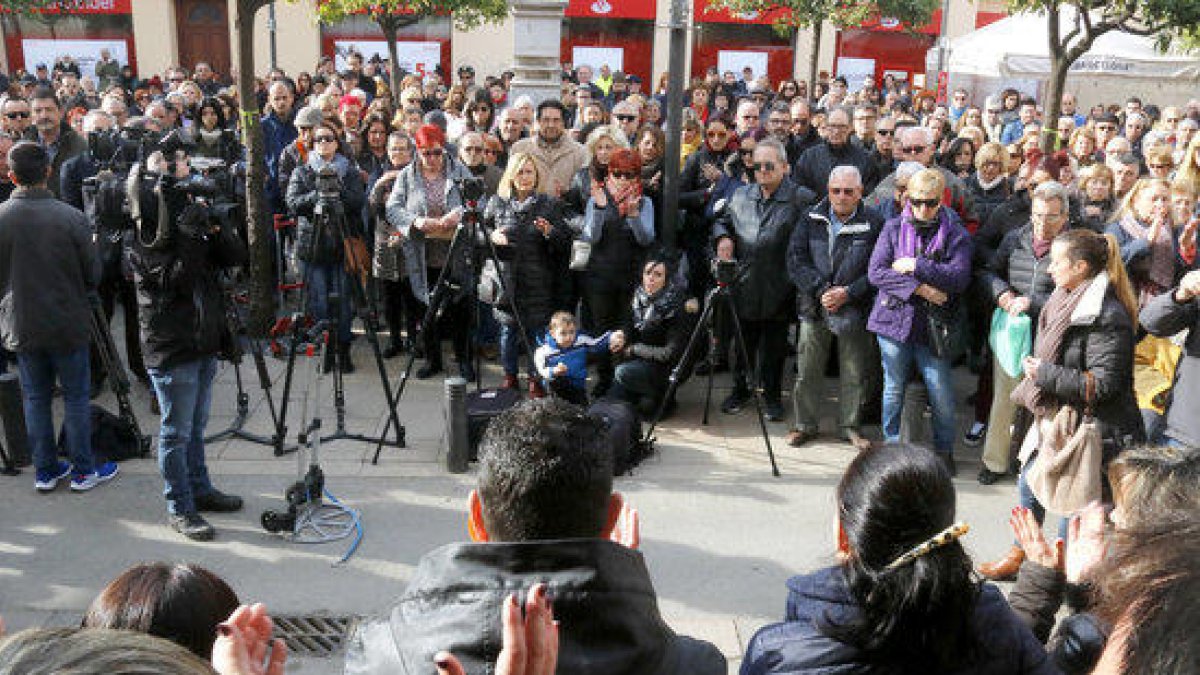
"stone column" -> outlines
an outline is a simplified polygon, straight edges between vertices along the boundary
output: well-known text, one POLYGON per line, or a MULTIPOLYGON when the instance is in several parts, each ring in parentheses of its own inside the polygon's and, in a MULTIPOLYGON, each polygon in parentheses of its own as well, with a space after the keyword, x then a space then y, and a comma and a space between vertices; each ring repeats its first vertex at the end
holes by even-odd
POLYGON ((513 27, 513 68, 514 76, 509 94, 510 101, 521 95, 529 95, 536 104, 548 98, 557 98, 561 92, 561 29, 567 0, 516 0, 512 5, 513 27))

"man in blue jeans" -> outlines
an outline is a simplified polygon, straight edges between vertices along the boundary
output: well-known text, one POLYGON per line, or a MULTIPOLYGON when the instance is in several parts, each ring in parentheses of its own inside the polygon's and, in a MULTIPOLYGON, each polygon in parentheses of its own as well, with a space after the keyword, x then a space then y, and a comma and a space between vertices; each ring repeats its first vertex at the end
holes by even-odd
POLYGON ((87 219, 82 212, 56 199, 46 186, 52 165, 47 151, 36 143, 23 142, 13 146, 8 155, 10 176, 17 187, 0 209, 0 334, 6 349, 16 353, 22 388, 26 425, 36 471, 35 489, 45 492, 53 491, 60 480, 71 477, 71 490, 87 491, 117 475, 117 464, 109 462, 97 466, 93 459, 90 436, 88 341, 91 318, 90 299, 95 298, 100 272, 87 219), (51 403, 56 376, 64 394, 64 427, 71 463, 57 459, 51 403))
POLYGON ((199 512, 232 512, 242 509, 242 498, 220 492, 212 484, 206 467, 204 435, 208 420, 217 355, 232 344, 226 320, 218 270, 240 264, 246 255, 235 233, 214 224, 203 207, 191 202, 182 183, 192 180, 185 156, 159 162, 151 155, 150 169, 161 173, 161 180, 144 179, 137 187, 133 213, 141 228, 131 256, 137 290, 145 362, 161 411, 158 456, 160 470, 164 479, 169 523, 176 531, 193 540, 211 540, 216 532, 199 512), (166 237, 156 237, 148 234, 163 228, 170 229, 166 237), (159 194, 167 211, 160 214, 159 194))

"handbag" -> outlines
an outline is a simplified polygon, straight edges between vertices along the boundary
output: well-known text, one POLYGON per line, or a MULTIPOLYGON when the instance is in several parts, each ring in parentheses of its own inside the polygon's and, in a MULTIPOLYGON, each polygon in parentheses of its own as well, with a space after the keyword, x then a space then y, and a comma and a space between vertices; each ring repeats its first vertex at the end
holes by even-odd
POLYGON ((1032 320, 1027 314, 1013 315, 1000 308, 996 308, 993 313, 989 338, 989 344, 998 364, 1012 378, 1020 379, 1023 374, 1022 360, 1032 352, 1032 320))
POLYGON ((587 269, 592 249, 592 243, 580 239, 573 240, 569 268, 571 271, 583 271, 587 269))
POLYGON ((1061 514, 1069 514, 1102 497, 1103 441, 1092 408, 1095 397, 1095 379, 1091 372, 1084 371, 1085 385, 1084 409, 1082 417, 1074 406, 1061 405, 1054 414, 1038 418, 1028 434, 1035 437, 1033 441, 1026 439, 1026 443, 1036 443, 1036 453, 1026 475, 1026 480, 1035 497, 1050 511, 1061 514))
POLYGON ((940 306, 926 300, 927 333, 929 349, 935 358, 946 360, 954 360, 961 352, 963 345, 963 332, 960 325, 957 303, 949 299, 946 304, 940 306))

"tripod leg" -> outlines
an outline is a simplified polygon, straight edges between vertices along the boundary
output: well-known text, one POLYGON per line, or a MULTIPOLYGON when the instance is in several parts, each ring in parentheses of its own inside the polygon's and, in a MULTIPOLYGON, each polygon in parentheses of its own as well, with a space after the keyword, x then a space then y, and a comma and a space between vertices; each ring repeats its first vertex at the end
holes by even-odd
MULTIPOLYGON (((668 381, 668 386, 659 404, 654 417, 645 434, 644 441, 653 441, 653 433, 660 421, 668 403, 678 389, 682 369, 691 362, 691 358, 701 342, 700 338, 703 334, 709 318, 712 312, 712 291, 705 300, 705 307, 694 328, 680 359, 670 373, 668 381)), ((706 401, 705 418, 707 418, 707 403, 706 401)))
POLYGON ((385 395, 385 399, 388 409, 388 425, 379 440, 386 438, 389 430, 395 428, 397 446, 405 447, 405 430, 399 419, 397 411, 399 396, 393 394, 393 389, 388 375, 379 340, 377 315, 374 302, 360 276, 350 275, 351 290, 354 298, 362 310, 362 318, 368 340, 385 395))
POLYGON ((296 357, 302 330, 303 315, 298 313, 292 316, 291 334, 279 413, 276 425, 275 440, 276 445, 274 455, 281 456, 286 453, 285 446, 287 430, 286 421, 289 401, 293 380, 296 357))
MULTIPOLYGON (((756 382, 752 388, 755 407, 761 431, 772 469, 772 475, 776 477, 780 476, 767 428, 763 410, 764 406, 763 394, 761 383, 756 382)), ((733 305, 732 295, 725 296, 729 301, 727 307, 732 318, 734 339, 743 364, 748 371, 753 372, 754 365, 749 359, 740 320, 733 305)))

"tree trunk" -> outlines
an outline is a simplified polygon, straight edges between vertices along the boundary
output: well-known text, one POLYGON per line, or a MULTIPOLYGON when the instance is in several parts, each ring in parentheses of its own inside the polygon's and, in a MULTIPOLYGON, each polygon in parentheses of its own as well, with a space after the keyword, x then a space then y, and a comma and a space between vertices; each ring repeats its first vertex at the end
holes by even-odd
POLYGON ((392 91, 392 105, 398 109, 400 101, 400 88, 402 77, 398 63, 397 29, 393 27, 391 30, 384 28, 384 34, 389 55, 390 65, 390 79, 392 91))
POLYGON ((818 64, 820 56, 820 48, 824 22, 821 18, 814 21, 812 28, 812 43, 809 62, 809 80, 807 84, 808 99, 813 102, 816 88, 818 69, 818 64))
POLYGON ((1051 49, 1051 70, 1047 84, 1041 141, 1040 145, 1043 152, 1048 153, 1055 151, 1060 147, 1065 147, 1069 139, 1061 139, 1060 145, 1057 132, 1057 121, 1061 111, 1061 101, 1066 79, 1071 63, 1066 61, 1062 52, 1051 49))
POLYGON ((260 117, 255 94, 254 45, 253 25, 256 12, 266 4, 267 0, 238 0, 235 20, 239 68, 238 87, 243 146, 247 149, 246 174, 246 216, 249 253, 249 292, 250 308, 247 326, 249 334, 263 338, 274 322, 275 302, 272 245, 273 232, 269 221, 270 207, 266 202, 265 191, 266 170, 264 140, 261 132, 260 117))

